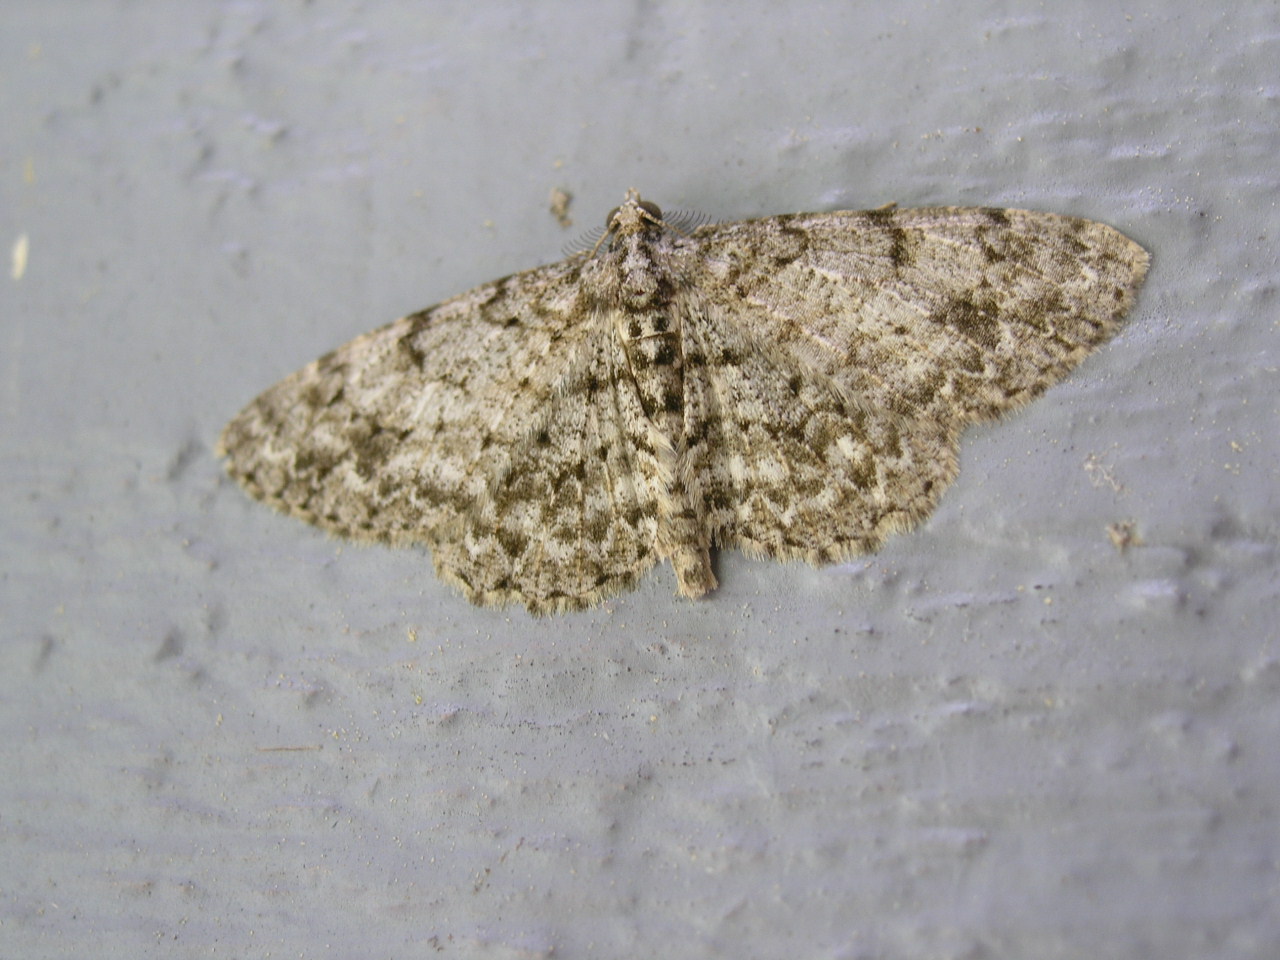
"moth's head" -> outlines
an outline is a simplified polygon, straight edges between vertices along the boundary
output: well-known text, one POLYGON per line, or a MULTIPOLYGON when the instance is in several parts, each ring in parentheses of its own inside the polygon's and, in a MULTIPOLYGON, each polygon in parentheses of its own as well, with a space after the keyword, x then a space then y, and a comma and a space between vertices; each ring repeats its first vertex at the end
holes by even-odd
POLYGON ((610 211, 606 219, 606 233, 615 236, 638 233, 650 229, 663 226, 663 217, 661 209, 654 203, 641 199, 637 191, 633 189, 628 191, 624 203, 610 211))

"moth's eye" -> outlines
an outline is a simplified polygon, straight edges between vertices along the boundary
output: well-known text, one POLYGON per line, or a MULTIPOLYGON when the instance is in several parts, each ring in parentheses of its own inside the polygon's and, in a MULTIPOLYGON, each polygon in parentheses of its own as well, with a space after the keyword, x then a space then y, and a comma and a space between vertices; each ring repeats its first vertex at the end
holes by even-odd
POLYGON ((620 207, 614 207, 608 214, 605 219, 605 223, 606 231, 612 231, 614 224, 614 220, 620 210, 620 207))
POLYGON ((662 221, 662 213, 660 207, 656 204, 649 201, 640 200, 638 205, 656 221, 662 221))

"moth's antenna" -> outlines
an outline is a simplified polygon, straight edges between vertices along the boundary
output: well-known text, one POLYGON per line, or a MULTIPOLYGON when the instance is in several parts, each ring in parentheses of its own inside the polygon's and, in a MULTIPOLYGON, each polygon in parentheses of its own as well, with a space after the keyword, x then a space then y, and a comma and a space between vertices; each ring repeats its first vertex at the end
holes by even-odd
POLYGON ((575 239, 565 244, 562 248, 562 253, 567 257, 576 257, 589 254, 593 254, 600 244, 606 231, 601 227, 595 227, 585 231, 575 239))
POLYGON ((665 224, 676 232, 686 236, 712 220, 710 216, 700 211, 683 209, 677 209, 664 217, 665 224))

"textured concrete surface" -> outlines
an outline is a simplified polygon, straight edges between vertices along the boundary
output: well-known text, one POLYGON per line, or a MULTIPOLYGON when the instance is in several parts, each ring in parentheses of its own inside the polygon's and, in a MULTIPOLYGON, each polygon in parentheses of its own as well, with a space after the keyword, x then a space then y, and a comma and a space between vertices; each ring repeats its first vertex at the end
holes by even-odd
POLYGON ((1277 182, 1280 16, 1274 4, 787 3, 469 4, 9 0, 0 13, 0 240, 28 249, 22 277, 0 276, 0 957, 199 957, 1272 957, 1280 953, 1280 642, 1277 638, 1277 182), (720 556, 721 590, 700 604, 675 599, 669 570, 594 612, 549 620, 470 608, 435 580, 424 553, 346 547, 249 501, 222 476, 211 447, 222 424, 260 389, 349 337, 485 280, 551 259, 633 187, 662 204, 724 218, 885 204, 985 203, 1053 210, 1111 222, 1152 250, 1154 267, 1127 330, 1033 407, 966 437, 962 475, 929 523, 868 559, 820 571, 720 556), (567 230, 546 209, 553 187, 574 194, 567 230), (1125 550, 1107 531, 1133 524, 1125 550))

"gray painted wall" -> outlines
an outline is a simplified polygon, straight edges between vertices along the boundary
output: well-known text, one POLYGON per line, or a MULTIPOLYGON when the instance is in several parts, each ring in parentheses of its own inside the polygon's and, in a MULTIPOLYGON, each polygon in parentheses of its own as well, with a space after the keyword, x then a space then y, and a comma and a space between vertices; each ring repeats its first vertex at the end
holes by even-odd
POLYGON ((0 604, 0 955, 132 957, 1273 957, 1280 951, 1280 644, 1277 640, 1276 157, 1280 149, 1280 13, 1273 3, 946 3, 338 3, 8 0, 0 14, 0 242, 29 238, 24 276, 0 278, 0 604), (722 589, 698 604, 676 599, 668 568, 596 611, 549 620, 471 608, 435 579, 425 553, 348 547, 251 502, 223 477, 211 449, 222 423, 262 388, 351 336, 497 276, 552 259, 633 187, 668 208, 692 207, 718 219, 886 204, 979 203, 1053 210, 1111 222, 1153 251, 1153 269, 1128 327, 1035 406, 966 436, 961 476, 929 523, 870 557, 824 571, 719 556, 722 589), (546 209, 553 186, 575 195, 567 231, 546 209), (1106 529, 1131 522, 1139 539, 1122 552, 1106 529))

